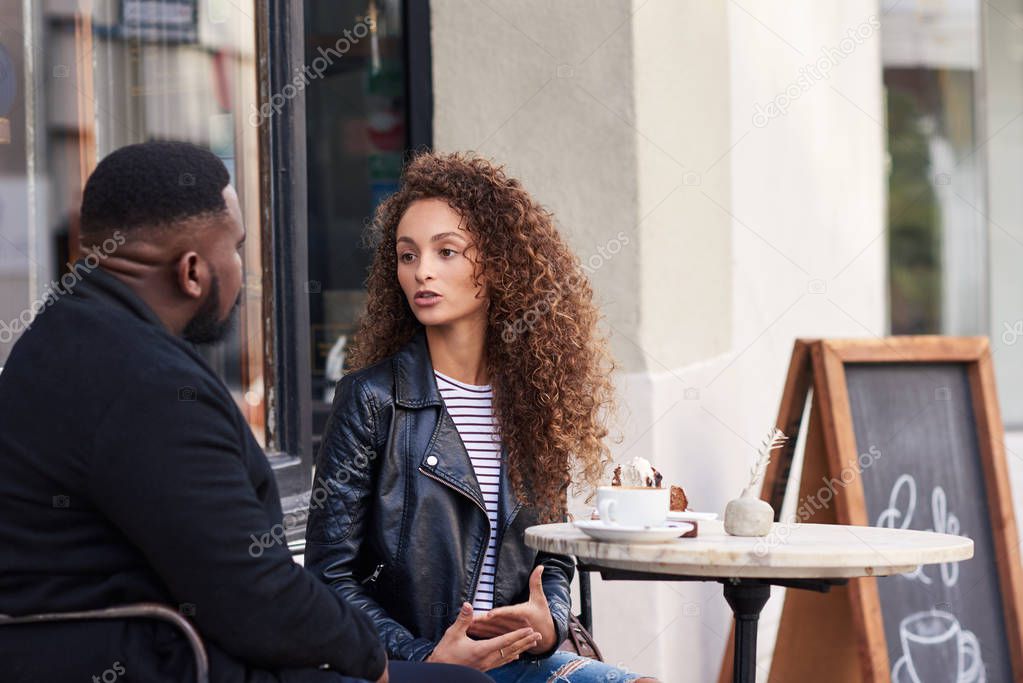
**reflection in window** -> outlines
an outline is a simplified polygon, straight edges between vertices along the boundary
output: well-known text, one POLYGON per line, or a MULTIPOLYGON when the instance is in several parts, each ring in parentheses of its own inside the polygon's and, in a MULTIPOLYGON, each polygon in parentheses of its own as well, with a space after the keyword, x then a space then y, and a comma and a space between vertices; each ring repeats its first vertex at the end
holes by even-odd
MULTIPOLYGON (((984 3, 984 79, 981 89, 984 94, 982 125, 984 132, 981 152, 987 163, 987 213, 990 245, 988 266, 990 299, 988 332, 990 337, 1003 418, 1007 428, 1017 431, 1023 429, 1023 288, 1023 195, 1020 189, 1020 180, 1023 176, 1023 30, 1023 0, 998 0, 984 3)), ((1015 434, 1011 443, 1011 452, 1020 455, 1015 434)))
POLYGON ((882 21, 884 80, 887 96, 887 127, 890 164, 888 214, 890 272, 891 333, 896 334, 937 333, 959 335, 985 332, 986 225, 983 217, 984 181, 982 158, 977 154, 978 138, 975 102, 980 63, 980 9, 977 0, 957 0, 937 3, 910 2, 888 3, 882 21))
MULTIPOLYGON (((0 320, 11 320, 37 300, 48 284, 64 274, 78 253, 78 215, 84 181, 100 158, 126 144, 158 139, 186 140, 209 147, 224 161, 232 175, 250 236, 244 250, 246 285, 238 328, 231 339, 209 352, 209 359, 230 387, 261 443, 264 438, 262 283, 259 218, 257 129, 246 121, 256 99, 254 0, 170 0, 162 2, 122 1, 102 3, 4 3, 0 19, 0 175, 0 320), (15 93, 9 104, 3 95, 13 86, 15 93)), ((0 338, 0 365, 16 338, 0 338)))
POLYGON ((396 0, 307 0, 305 4, 306 63, 317 80, 306 89, 310 332, 313 381, 314 434, 320 434, 336 380, 342 375, 345 345, 365 304, 364 280, 372 253, 361 246, 365 225, 379 202, 396 190, 408 136, 401 3, 396 0))

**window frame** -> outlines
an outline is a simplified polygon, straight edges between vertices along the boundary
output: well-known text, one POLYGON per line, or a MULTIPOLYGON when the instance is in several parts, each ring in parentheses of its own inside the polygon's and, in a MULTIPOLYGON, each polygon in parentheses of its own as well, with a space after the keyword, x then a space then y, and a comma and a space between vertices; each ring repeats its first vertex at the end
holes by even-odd
MULTIPOLYGON (((305 170, 305 99, 300 95, 289 99, 274 115, 261 120, 259 142, 261 210, 260 230, 263 253, 263 314, 266 345, 265 368, 267 405, 266 452, 276 477, 285 513, 306 504, 298 500, 309 492, 312 468, 309 362, 308 301, 303 292, 307 282, 305 170)), ((303 4, 276 0, 262 0, 257 3, 257 50, 261 57, 258 68, 259 102, 266 102, 284 87, 303 63, 303 4)))
MULTIPOLYGON (((284 513, 302 521, 308 508, 314 466, 311 379, 312 365, 309 303, 307 198, 306 193, 306 123, 304 91, 300 91, 274 115, 261 121, 259 139, 261 211, 259 227, 263 252, 263 312, 266 347, 265 361, 266 395, 266 453, 276 476, 284 513)), ((281 0, 259 0, 256 4, 259 102, 266 102, 304 68, 304 3, 281 0)), ((409 118, 407 149, 418 151, 433 149, 433 96, 429 0, 403 0, 404 65, 406 72, 406 102, 409 118)), ((289 545, 295 553, 303 551, 305 524, 295 524, 286 529, 289 545)))

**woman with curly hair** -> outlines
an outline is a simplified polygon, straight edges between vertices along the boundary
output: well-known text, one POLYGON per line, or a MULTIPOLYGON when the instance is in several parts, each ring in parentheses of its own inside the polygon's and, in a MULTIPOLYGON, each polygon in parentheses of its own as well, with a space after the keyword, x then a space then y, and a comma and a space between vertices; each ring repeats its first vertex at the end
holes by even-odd
POLYGON ((379 207, 373 225, 377 247, 368 279, 368 309, 348 351, 350 370, 340 381, 317 461, 307 532, 306 566, 345 598, 371 614, 391 658, 461 664, 485 671, 498 682, 647 680, 616 667, 556 650, 567 636, 573 559, 532 550, 523 541, 525 527, 564 518, 567 492, 573 480, 577 490, 597 485, 609 459, 605 422, 613 401, 610 357, 597 330, 598 315, 586 277, 546 212, 503 169, 475 156, 423 154, 406 166, 400 189, 379 207))

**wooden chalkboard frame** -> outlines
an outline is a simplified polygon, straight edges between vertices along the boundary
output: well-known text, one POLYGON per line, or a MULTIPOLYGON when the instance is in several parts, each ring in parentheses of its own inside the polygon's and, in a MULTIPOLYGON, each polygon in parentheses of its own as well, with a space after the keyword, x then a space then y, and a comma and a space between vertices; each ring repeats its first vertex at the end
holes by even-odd
MULTIPOLYGON (((997 398, 989 343, 986 337, 905 336, 884 338, 837 340, 796 340, 775 426, 793 437, 776 453, 765 474, 761 497, 771 503, 779 517, 805 412, 809 417, 801 479, 805 482, 822 474, 837 476, 844 471, 856 472, 857 450, 845 371, 846 365, 860 363, 959 363, 966 364, 994 545, 1007 640, 1014 680, 1023 680, 1023 586, 1019 542, 1003 442, 1004 434, 997 398), (812 385, 812 407, 806 411, 806 402, 812 385)), ((790 590, 786 597, 769 680, 797 680, 827 670, 829 681, 866 681, 877 683, 889 680, 890 664, 876 577, 850 580, 849 585, 823 597, 790 590), (807 636, 816 640, 812 653, 804 646, 807 636)), ((862 481, 857 475, 845 488, 845 495, 835 497, 835 505, 809 521, 857 525, 869 525, 862 481)), ((719 681, 730 680, 733 636, 729 637, 719 681)))

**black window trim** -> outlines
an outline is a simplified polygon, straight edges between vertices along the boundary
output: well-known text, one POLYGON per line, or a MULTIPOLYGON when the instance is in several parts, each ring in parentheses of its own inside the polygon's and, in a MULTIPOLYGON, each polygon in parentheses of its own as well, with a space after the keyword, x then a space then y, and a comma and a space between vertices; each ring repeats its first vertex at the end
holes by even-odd
MULTIPOLYGON (((309 328, 305 100, 301 89, 280 110, 261 122, 259 141, 261 206, 260 225, 263 242, 263 280, 266 347, 267 455, 274 469, 285 515, 293 515, 300 523, 287 529, 290 547, 300 553, 311 486, 314 454, 312 448, 311 343, 309 328)), ((256 7, 259 103, 267 102, 273 94, 280 92, 304 66, 304 3, 281 0, 258 0, 256 7)), ((403 7, 407 106, 409 112, 408 147, 416 151, 433 149, 433 95, 429 0, 405 0, 403 7)))
POLYGON ((430 9, 429 0, 406 0, 403 4, 403 25, 405 40, 406 98, 409 113, 409 148, 413 150, 433 150, 433 116, 434 110, 433 95, 430 9))
MULTIPOLYGON (((312 465, 311 440, 311 390, 308 323, 305 171, 306 167, 304 98, 300 94, 286 99, 280 110, 261 120, 260 149, 261 188, 262 197, 261 216, 264 264, 264 313, 266 344, 267 454, 276 475, 284 509, 295 508, 296 499, 309 495, 312 465)), ((280 0, 259 0, 257 7, 257 48, 259 56, 259 103, 268 102, 272 95, 280 92, 303 67, 303 3, 280 0)))

